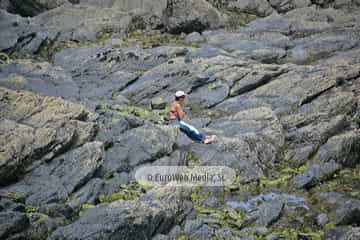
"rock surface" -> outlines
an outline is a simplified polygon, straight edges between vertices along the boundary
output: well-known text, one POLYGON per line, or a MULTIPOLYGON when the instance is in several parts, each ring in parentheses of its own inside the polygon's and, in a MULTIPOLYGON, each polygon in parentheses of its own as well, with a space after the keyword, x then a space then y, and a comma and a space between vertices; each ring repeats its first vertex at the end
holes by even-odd
POLYGON ((360 1, 258 0, 254 1, 234 0, 68 0, 51 1, 37 0, 15 1, 1 0, 0 9, 0 239, 212 239, 358 239, 360 189, 359 185, 360 73, 360 1), (228 166, 237 173, 235 181, 224 187, 160 188, 136 183, 135 172, 145 166, 228 166), (217 140, 210 145, 192 142, 174 126, 166 126, 167 109, 178 89, 189 93, 184 102, 185 121, 207 135, 217 134, 217 140))

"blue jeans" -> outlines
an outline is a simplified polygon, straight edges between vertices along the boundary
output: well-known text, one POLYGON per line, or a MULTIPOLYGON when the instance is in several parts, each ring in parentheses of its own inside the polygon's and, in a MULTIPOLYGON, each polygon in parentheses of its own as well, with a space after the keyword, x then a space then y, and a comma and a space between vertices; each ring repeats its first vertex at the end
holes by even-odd
POLYGON ((198 142, 204 142, 205 138, 205 135, 197 130, 196 128, 188 124, 181 120, 170 120, 169 123, 169 125, 179 126, 180 130, 181 131, 187 135, 191 140, 198 142))

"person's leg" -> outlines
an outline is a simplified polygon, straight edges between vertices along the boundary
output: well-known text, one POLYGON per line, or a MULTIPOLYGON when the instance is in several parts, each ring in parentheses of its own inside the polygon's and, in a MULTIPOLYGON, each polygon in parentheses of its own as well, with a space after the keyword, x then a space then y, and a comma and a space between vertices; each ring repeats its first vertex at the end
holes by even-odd
POLYGON ((196 128, 188 124, 183 121, 179 121, 180 126, 180 130, 185 133, 188 137, 194 141, 203 142, 204 142, 205 138, 205 135, 197 130, 196 128))

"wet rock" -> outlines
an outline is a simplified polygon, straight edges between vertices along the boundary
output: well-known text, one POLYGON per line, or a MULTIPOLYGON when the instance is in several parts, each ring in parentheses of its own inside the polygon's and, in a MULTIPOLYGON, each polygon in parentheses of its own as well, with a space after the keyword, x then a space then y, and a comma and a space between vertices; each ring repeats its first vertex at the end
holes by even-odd
POLYGON ((36 206, 47 203, 64 202, 72 192, 81 187, 92 178, 95 172, 100 166, 102 164, 103 152, 103 145, 99 142, 93 142, 85 144, 81 147, 68 152, 54 159, 50 162, 41 165, 35 169, 22 180, 13 185, 9 186, 8 190, 15 192, 20 193, 26 196, 26 203, 36 206))
POLYGON ((7 211, 5 212, 0 212, 0 236, 2 239, 6 239, 17 233, 26 229, 29 225, 29 220, 26 214, 18 212, 7 211))
POLYGON ((67 226, 59 228, 51 235, 50 239, 71 239, 82 238, 86 236, 91 239, 100 239, 112 237, 126 239, 144 239, 148 236, 152 236, 166 232, 173 225, 182 220, 183 216, 188 212, 191 207, 185 199, 189 199, 190 193, 180 189, 177 190, 173 189, 157 190, 157 192, 152 192, 144 196, 137 200, 131 201, 118 201, 108 204, 104 204, 100 205, 95 208, 87 210, 81 218, 75 222, 67 226), (137 224, 133 224, 134 220, 137 224))
POLYGON ((359 133, 356 131, 352 131, 350 132, 346 132, 342 134, 331 137, 325 144, 320 147, 319 151, 316 156, 319 161, 323 162, 327 162, 332 160, 336 162, 345 166, 353 166, 359 163, 360 157, 359 153, 360 143, 359 133))
POLYGON ((295 186, 298 188, 303 188, 308 189, 316 185, 322 181, 324 181, 330 178, 335 173, 342 168, 341 167, 340 165, 332 161, 327 163, 321 164, 317 164, 310 166, 308 170, 307 170, 302 174, 295 177, 294 182, 295 186))

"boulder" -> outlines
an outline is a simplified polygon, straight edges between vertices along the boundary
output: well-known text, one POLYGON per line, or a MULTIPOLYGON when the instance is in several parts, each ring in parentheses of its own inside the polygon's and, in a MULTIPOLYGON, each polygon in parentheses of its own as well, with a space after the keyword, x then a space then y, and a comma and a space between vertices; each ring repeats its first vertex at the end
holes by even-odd
POLYGON ((7 8, 7 11, 12 12, 10 13, 18 14, 24 17, 32 17, 37 15, 48 10, 55 8, 62 5, 69 2, 67 1, 69 0, 57 0, 53 1, 43 0, 23 0, 25 1, 17 0, 12 0, 7 8))
POLYGON ((220 13, 218 10, 205 0, 168 0, 167 7, 164 13, 164 24, 167 31, 171 33, 179 34, 183 32, 186 33, 190 33, 195 31, 200 32, 210 28, 217 28, 224 25, 226 21, 226 16, 220 13))
POLYGON ((359 151, 360 147, 360 134, 356 131, 350 131, 332 137, 323 145, 320 148, 316 156, 317 160, 323 162, 334 161, 344 166, 348 166, 350 167, 354 166, 359 163, 360 159, 359 151))
POLYGON ((17 183, 12 185, 7 188, 9 191, 19 193, 26 196, 26 203, 35 206, 41 206, 42 204, 58 202, 65 202, 68 197, 71 194, 88 182, 101 165, 103 160, 103 145, 99 142, 91 142, 85 144, 81 147, 75 149, 57 157, 50 162, 46 162, 35 169, 23 179, 17 183))
POLYGON ((101 204, 94 208, 87 210, 80 219, 67 226, 58 228, 49 238, 53 240, 60 239, 107 239, 147 239, 147 236, 154 236, 157 234, 165 233, 174 225, 182 220, 185 214, 187 214, 191 208, 188 200, 190 195, 189 191, 182 189, 177 189, 171 188, 169 189, 159 189, 132 201, 125 201, 121 200, 108 204, 101 204))
POLYGON ((81 145, 90 140, 94 137, 96 128, 93 122, 87 120, 92 114, 80 105, 66 101, 62 99, 54 97, 41 97, 29 92, 23 91, 16 92, 5 88, 0 88, 0 95, 1 115, 7 118, 1 120, 0 128, 1 138, 4 142, 1 145, 2 151, 1 158, 1 184, 5 185, 20 176, 29 165, 39 159, 48 160, 67 150, 72 147, 81 145))
POLYGON ((251 218, 255 216, 257 220, 256 220, 255 224, 258 226, 268 226, 273 224, 280 218, 282 211, 284 207, 284 204, 280 202, 274 202, 268 202, 264 203, 259 206, 257 211, 251 214, 251 218))
POLYGON ((309 0, 289 0, 291 1, 285 0, 270 0, 269 2, 272 7, 279 13, 283 13, 298 8, 306 7, 312 4, 313 3, 309 0))
POLYGON ((230 1, 228 7, 229 9, 236 10, 236 11, 248 13, 263 17, 270 15, 274 10, 271 6, 269 2, 265 0, 253 0, 255 1, 247 0, 239 0, 235 1, 230 1))
POLYGON ((178 132, 177 128, 169 126, 164 126, 148 125, 148 124, 141 127, 130 130, 121 135, 107 151, 106 157, 104 163, 104 171, 108 173, 126 171, 130 171, 135 167, 141 164, 152 162, 164 156, 173 153, 178 132))
POLYGON ((321 164, 316 164, 311 166, 303 173, 295 177, 294 182, 295 186, 298 188, 303 188, 308 189, 316 185, 322 181, 324 181, 330 178, 336 171, 340 170, 341 166, 338 164, 332 161, 327 163, 321 164))

